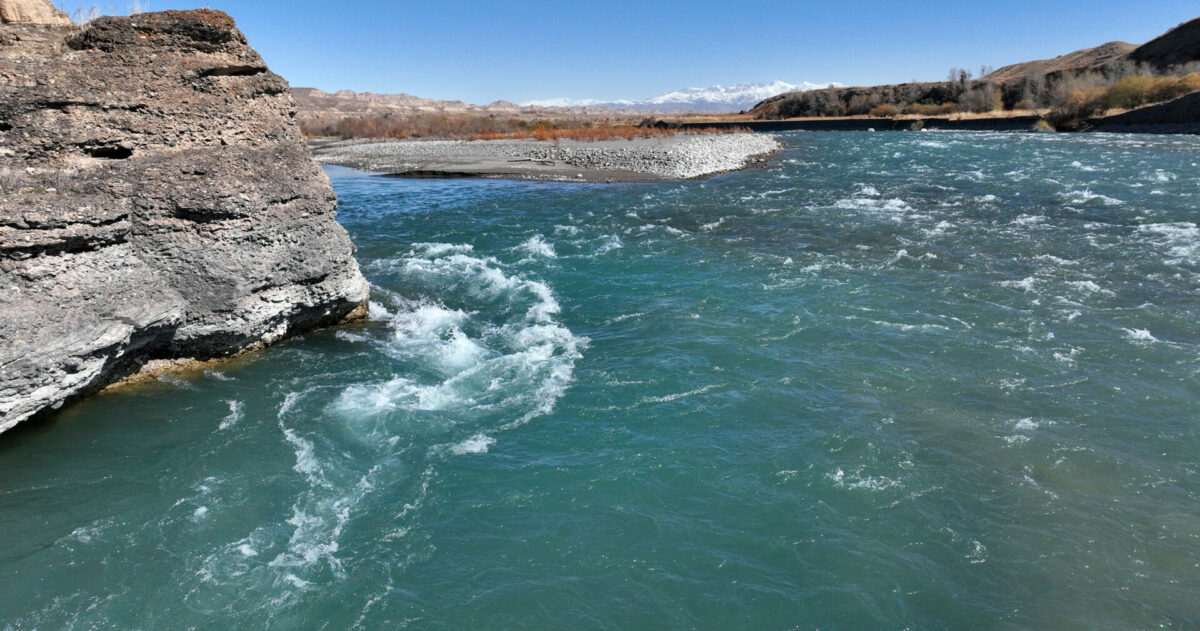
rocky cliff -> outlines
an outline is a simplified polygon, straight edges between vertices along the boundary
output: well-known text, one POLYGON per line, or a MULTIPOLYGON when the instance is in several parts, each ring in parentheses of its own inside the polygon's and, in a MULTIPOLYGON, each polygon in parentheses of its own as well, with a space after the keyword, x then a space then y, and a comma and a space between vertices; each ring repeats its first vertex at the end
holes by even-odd
POLYGON ((294 106, 287 83, 268 69, 225 13, 198 9, 101 18, 85 26, 14 23, 0 24, 0 430, 135 373, 152 360, 225 357, 279 340, 292 333, 362 315, 369 288, 353 258, 348 234, 334 220, 336 201, 329 180, 309 156, 294 120, 294 106))

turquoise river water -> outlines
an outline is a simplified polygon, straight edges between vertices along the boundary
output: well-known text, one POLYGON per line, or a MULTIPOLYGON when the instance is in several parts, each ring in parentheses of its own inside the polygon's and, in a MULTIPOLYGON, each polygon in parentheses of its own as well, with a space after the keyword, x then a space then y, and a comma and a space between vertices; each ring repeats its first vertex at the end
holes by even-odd
POLYGON ((780 136, 787 147, 765 167, 698 181, 615 185, 388 179, 332 168, 342 213, 374 292, 369 322, 305 335, 237 363, 72 405, 53 419, 0 436, 0 630, 40 629, 1200 629, 1200 138, 1173 136, 811 133, 780 136))

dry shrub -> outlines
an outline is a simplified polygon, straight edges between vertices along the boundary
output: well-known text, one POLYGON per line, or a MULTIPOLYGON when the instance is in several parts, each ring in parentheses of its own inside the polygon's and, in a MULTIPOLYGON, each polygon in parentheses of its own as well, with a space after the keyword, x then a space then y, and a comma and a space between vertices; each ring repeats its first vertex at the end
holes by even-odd
POLYGON ((1195 91, 1200 90, 1200 72, 1196 72, 1180 77, 1163 77, 1158 79, 1147 95, 1147 102, 1159 102, 1171 100, 1195 91))
POLYGON ((889 103, 885 103, 874 107, 869 110, 868 114, 873 117, 884 118, 893 118, 900 115, 900 108, 895 105, 889 103))
POLYGON ((1102 86, 1094 85, 1074 88, 1062 94, 1058 102, 1051 112, 1048 118, 1055 128, 1068 130, 1078 128, 1088 119, 1105 112, 1108 96, 1108 90, 1102 86))
POLYGON ((476 115, 418 114, 403 116, 386 114, 368 117, 353 117, 337 119, 301 119, 300 124, 302 132, 308 137, 335 136, 345 139, 360 138, 466 138, 476 134, 495 131, 504 132, 522 129, 530 125, 524 121, 513 117, 507 119, 476 115))
POLYGON ((905 113, 923 116, 935 116, 952 114, 958 111, 957 105, 948 102, 940 105, 935 104, 915 103, 909 104, 905 109, 905 113))
POLYGON ((306 137, 339 137, 345 139, 372 138, 404 139, 413 138, 433 138, 471 140, 528 139, 546 141, 557 141, 563 139, 593 141, 623 138, 669 136, 682 131, 704 133, 726 133, 744 130, 711 128, 686 130, 612 122, 598 124, 588 121, 556 121, 546 120, 528 121, 515 118, 507 119, 473 115, 436 115, 355 117, 331 120, 300 120, 301 129, 306 137))
POLYGON ((531 139, 543 141, 573 140, 585 142, 611 140, 622 138, 628 140, 639 137, 645 138, 670 136, 680 133, 732 133, 745 130, 737 128, 719 128, 713 127, 697 129, 664 128, 644 126, 627 125, 619 125, 589 126, 591 125, 555 127, 547 125, 537 125, 533 129, 508 132, 490 132, 473 135, 469 140, 531 139))
POLYGON ((1109 107, 1125 109, 1131 109, 1145 104, 1149 98, 1151 91, 1157 87, 1159 80, 1153 77, 1138 75, 1121 77, 1107 90, 1107 103, 1109 107))

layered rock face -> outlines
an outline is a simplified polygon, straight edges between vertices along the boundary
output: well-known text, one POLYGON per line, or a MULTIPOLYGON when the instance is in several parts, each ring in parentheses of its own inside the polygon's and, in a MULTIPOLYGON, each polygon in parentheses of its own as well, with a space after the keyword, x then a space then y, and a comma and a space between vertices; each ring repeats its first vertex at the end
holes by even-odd
POLYGON ((225 13, 199 9, 101 18, 84 27, 31 24, 0 24, 0 430, 134 373, 152 359, 225 357, 275 341, 295 332, 365 314, 368 286, 357 267, 348 235, 335 221, 336 199, 328 179, 310 157, 294 121, 294 107, 287 83, 268 69, 225 13))

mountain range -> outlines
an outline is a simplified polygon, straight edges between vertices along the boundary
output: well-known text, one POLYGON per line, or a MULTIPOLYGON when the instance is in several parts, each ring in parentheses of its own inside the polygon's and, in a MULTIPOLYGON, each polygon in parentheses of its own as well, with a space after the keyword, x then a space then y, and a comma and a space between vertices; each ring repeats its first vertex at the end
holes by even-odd
POLYGON ((527 101, 523 106, 544 107, 605 107, 621 109, 668 111, 732 112, 748 109, 768 98, 784 93, 842 86, 838 83, 817 83, 805 82, 793 84, 778 80, 768 83, 742 83, 728 86, 716 85, 704 88, 689 88, 666 92, 643 100, 622 100, 606 101, 594 99, 574 99, 562 98, 527 101))
POLYGON ((313 88, 293 87, 293 94, 301 120, 314 121, 356 117, 434 115, 519 116, 523 117, 566 116, 598 117, 647 115, 692 112, 736 112, 749 109, 761 101, 779 94, 842 85, 837 83, 818 84, 807 82, 797 84, 776 81, 769 83, 747 83, 670 91, 644 100, 619 100, 615 101, 556 99, 533 101, 520 105, 502 100, 483 105, 470 104, 460 101, 430 99, 404 94, 379 94, 346 90, 329 93, 313 88))

